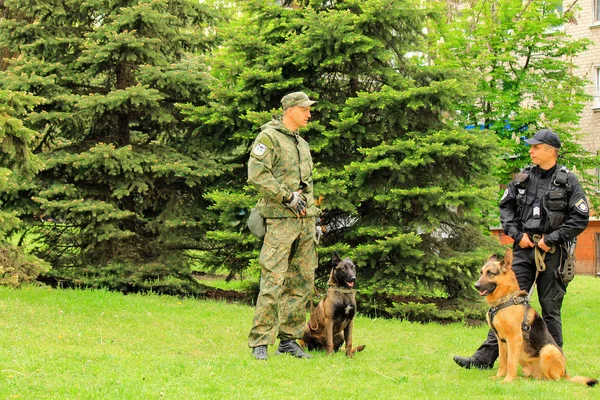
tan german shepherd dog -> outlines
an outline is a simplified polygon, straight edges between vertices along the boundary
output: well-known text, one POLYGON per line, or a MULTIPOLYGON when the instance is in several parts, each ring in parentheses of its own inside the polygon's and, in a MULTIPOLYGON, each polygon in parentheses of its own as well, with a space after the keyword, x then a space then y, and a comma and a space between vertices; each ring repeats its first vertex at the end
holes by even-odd
POLYGON ((499 350, 499 369, 494 379, 505 377, 503 382, 512 382, 517 375, 519 363, 522 368, 523 375, 539 379, 550 380, 558 380, 562 378, 589 386, 594 386, 598 380, 581 376, 570 377, 566 372, 566 362, 562 349, 558 347, 541 316, 528 303, 527 292, 520 289, 512 267, 513 253, 509 248, 501 261, 495 256, 491 257, 482 268, 480 277, 475 286, 481 296, 485 296, 485 300, 491 307, 487 315, 488 323, 498 338, 499 350))
POLYGON ((342 344, 346 342, 346 356, 352 357, 355 352, 364 350, 364 345, 352 349, 352 338, 353 322, 356 312, 355 286, 356 276, 356 267, 349 258, 342 260, 336 254, 331 258, 334 265, 331 271, 329 281, 329 287, 326 297, 319 302, 316 308, 312 311, 309 321, 305 327, 303 338, 299 342, 301 346, 310 350, 326 349, 328 355, 339 350, 342 344))

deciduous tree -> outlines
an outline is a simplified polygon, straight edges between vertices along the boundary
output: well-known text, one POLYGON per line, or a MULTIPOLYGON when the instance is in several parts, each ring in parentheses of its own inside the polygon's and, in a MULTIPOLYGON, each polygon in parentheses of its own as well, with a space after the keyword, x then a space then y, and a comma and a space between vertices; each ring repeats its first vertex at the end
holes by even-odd
MULTIPOLYGON (((590 195, 595 192, 596 178, 589 173, 598 166, 600 159, 584 149, 580 142, 581 134, 577 127, 584 104, 591 99, 585 93, 586 81, 575 74, 577 67, 573 62, 575 56, 587 48, 588 39, 574 39, 565 34, 564 26, 573 22, 576 1, 565 9, 561 0, 543 1, 498 0, 490 1, 473 0, 449 3, 446 21, 431 30, 431 38, 438 41, 431 47, 437 49, 433 54, 437 64, 471 71, 470 79, 464 83, 475 93, 475 101, 461 102, 459 114, 465 124, 477 129, 488 129, 497 135, 502 145, 503 159, 497 171, 498 179, 504 183, 510 182, 513 174, 530 162, 527 145, 522 141, 542 128, 549 128, 558 133, 563 143, 559 162, 577 170, 578 175, 590 195)), ((593 202, 599 203, 597 196, 590 196, 593 202)))

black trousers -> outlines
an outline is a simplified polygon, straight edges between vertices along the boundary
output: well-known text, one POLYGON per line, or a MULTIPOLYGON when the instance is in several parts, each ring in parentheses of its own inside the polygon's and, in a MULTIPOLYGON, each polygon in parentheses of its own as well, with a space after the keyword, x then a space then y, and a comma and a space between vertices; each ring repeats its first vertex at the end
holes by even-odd
MULTIPOLYGON (((537 290, 541 308, 541 313, 550 333, 559 347, 563 346, 561 314, 563 299, 566 292, 566 284, 561 281, 558 272, 558 268, 565 259, 567 255, 565 250, 558 245, 554 254, 546 253, 545 258, 546 270, 538 274, 537 281, 537 290)), ((523 249, 515 244, 513 262, 512 267, 521 289, 529 292, 536 278, 536 268, 534 256, 534 248, 523 249)), ((483 344, 477 349, 473 357, 482 363, 491 364, 498 358, 499 352, 497 339, 494 333, 490 328, 487 337, 483 344)))

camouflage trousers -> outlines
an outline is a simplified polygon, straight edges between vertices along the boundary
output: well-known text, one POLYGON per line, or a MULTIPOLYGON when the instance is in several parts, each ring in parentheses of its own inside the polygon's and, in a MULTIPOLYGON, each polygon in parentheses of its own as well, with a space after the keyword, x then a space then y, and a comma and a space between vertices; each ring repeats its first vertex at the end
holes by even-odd
POLYGON ((315 217, 307 218, 291 218, 267 219, 267 229, 260 255, 259 262, 262 268, 259 294, 257 300, 253 325, 249 335, 249 347, 274 344, 276 336, 281 340, 297 339, 302 337, 306 318, 306 303, 314 283, 314 272, 317 266, 317 261, 315 231, 315 217))

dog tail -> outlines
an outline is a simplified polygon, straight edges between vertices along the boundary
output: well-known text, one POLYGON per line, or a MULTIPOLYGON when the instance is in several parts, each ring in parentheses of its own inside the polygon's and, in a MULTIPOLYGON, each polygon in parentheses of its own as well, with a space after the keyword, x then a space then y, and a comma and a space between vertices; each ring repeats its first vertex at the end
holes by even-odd
POLYGON ((578 383, 591 387, 595 386, 598 382, 598 380, 596 379, 586 377, 582 376, 577 376, 571 377, 568 375, 566 375, 565 378, 573 382, 578 383))
POLYGON ((359 346, 358 346, 352 349, 352 354, 354 354, 354 353, 363 351, 366 346, 367 345, 361 345, 359 346))
POLYGON ((563 353, 556 345, 548 344, 541 349, 540 354, 540 361, 542 365, 544 378, 548 379, 557 380, 563 377, 567 380, 577 383, 583 384, 589 387, 595 386, 598 382, 598 380, 581 376, 577 376, 571 377, 566 371, 566 365, 563 353))

